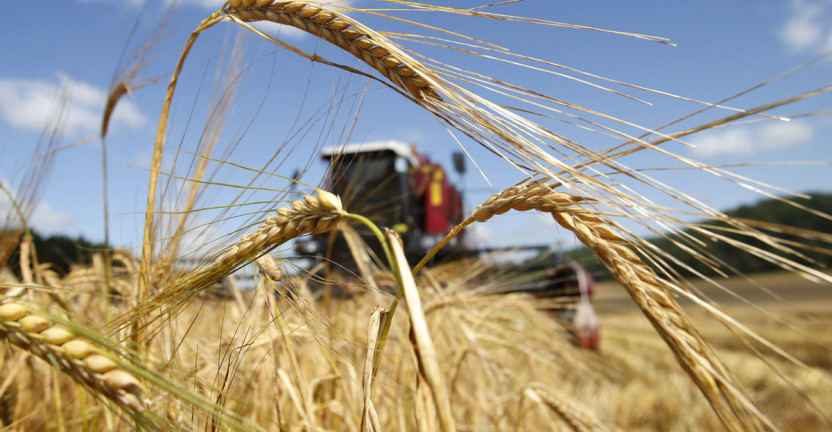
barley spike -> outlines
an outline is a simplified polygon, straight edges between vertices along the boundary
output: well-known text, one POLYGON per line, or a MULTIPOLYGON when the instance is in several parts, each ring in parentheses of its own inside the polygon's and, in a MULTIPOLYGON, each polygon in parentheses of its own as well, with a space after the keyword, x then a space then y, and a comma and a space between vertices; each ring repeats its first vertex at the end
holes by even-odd
POLYGON ((385 77, 417 99, 428 97, 441 100, 432 83, 425 77, 429 72, 417 61, 394 47, 388 39, 364 26, 346 15, 304 2, 268 1, 260 1, 254 2, 237 0, 230 1, 227 8, 222 11, 227 15, 235 17, 244 22, 269 21, 297 28, 329 42, 345 50, 375 69, 385 77))
POLYGON ((56 366, 59 370, 96 393, 101 394, 129 412, 143 412, 145 404, 142 397, 142 389, 137 379, 131 374, 123 369, 100 348, 66 328, 53 322, 32 309, 10 301, 0 304, 0 338, 9 342, 56 366))

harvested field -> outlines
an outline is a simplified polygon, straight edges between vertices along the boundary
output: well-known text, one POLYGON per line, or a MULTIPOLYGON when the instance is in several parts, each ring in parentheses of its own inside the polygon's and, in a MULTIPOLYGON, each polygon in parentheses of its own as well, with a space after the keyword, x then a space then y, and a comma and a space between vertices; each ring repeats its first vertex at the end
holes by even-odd
MULTIPOLYGON (((779 378, 725 326, 715 321, 709 314, 690 306, 690 314, 697 327, 715 347, 728 366, 760 406, 782 430, 790 431, 827 429, 828 424, 795 389, 799 388, 811 398, 823 414, 832 417, 832 394, 829 390, 832 379, 832 359, 829 348, 832 344, 832 295, 826 286, 815 284, 789 273, 775 273, 756 276, 754 280, 780 295, 783 299, 774 299, 746 280, 734 277, 722 283, 742 298, 738 299, 702 282, 695 283, 708 296, 720 302, 720 309, 787 352, 809 367, 805 368, 772 357, 771 352, 756 346, 766 354, 765 358, 779 369, 788 381, 779 378), (756 307, 770 310, 774 317, 763 314, 756 307), (798 328, 793 331, 777 320, 798 328), (752 301, 754 306, 745 305, 744 300, 752 301)), ((650 324, 632 303, 624 290, 615 283, 599 283, 595 302, 602 324, 602 340, 599 359, 613 376, 599 392, 600 400, 606 394, 616 402, 609 405, 615 410, 616 424, 624 430, 664 431, 669 430, 719 430, 719 423, 697 389, 691 384, 650 324)))

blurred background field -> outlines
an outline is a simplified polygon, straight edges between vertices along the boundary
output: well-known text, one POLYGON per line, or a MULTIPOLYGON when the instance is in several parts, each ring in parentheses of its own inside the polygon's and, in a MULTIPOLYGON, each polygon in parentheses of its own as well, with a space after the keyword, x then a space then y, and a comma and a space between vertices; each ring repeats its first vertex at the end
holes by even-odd
MULTIPOLYGON (((711 430, 720 428, 710 409, 675 361, 670 352, 624 290, 614 282, 598 283, 595 303, 602 325, 602 340, 599 358, 615 377, 603 386, 615 401, 610 405, 620 407, 615 423, 625 430, 711 430)), ((775 272, 753 275, 754 281, 771 289, 780 299, 764 293, 759 287, 742 278, 733 278, 721 282, 739 295, 739 299, 701 281, 695 283, 704 293, 718 302, 721 309, 809 366, 805 370, 778 360, 771 360, 771 353, 759 347, 794 385, 811 395, 826 416, 832 415, 832 395, 827 384, 832 376, 832 357, 829 352, 832 340, 832 296, 827 288, 790 273, 775 272), (791 330, 777 320, 799 326, 799 331, 791 330), (762 314, 757 307, 771 311, 775 316, 762 314)), ((706 313, 690 308, 690 315, 706 338, 714 344, 722 357, 761 406, 784 431, 825 430, 829 425, 811 409, 804 398, 787 389, 791 385, 776 376, 762 361, 735 338, 730 329, 716 322, 706 313)))

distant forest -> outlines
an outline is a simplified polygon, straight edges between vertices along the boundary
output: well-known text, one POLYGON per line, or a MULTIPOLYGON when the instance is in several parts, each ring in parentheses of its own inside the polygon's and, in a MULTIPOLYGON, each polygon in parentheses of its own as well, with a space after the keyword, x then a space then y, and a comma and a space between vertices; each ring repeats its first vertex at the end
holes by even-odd
MULTIPOLYGON (((97 243, 91 242, 82 237, 74 238, 62 235, 43 236, 32 229, 33 244, 37 254, 39 264, 49 264, 51 269, 61 274, 68 273, 72 265, 89 265, 94 252, 102 250, 106 247, 103 243, 97 243)), ((16 250, 7 265, 14 273, 19 275, 19 260, 16 250)))
MULTIPOLYGON (((823 214, 832 215, 832 194, 818 193, 810 193, 810 199, 800 198, 790 200, 797 205, 794 205, 773 199, 764 200, 752 205, 745 205, 723 213, 730 216, 756 222, 752 225, 761 232, 772 234, 792 242, 787 244, 795 253, 785 257, 814 268, 827 269, 832 267, 832 254, 828 250, 830 244, 819 239, 807 238, 800 235, 801 230, 809 230, 832 235, 832 220, 809 212, 797 206, 804 206, 823 214), (763 222, 772 225, 764 226, 757 222, 763 222)), ((694 246, 689 239, 685 244, 724 262, 718 269, 729 274, 736 272, 748 274, 779 269, 778 265, 741 250, 722 241, 715 242, 690 227, 684 231, 685 235, 696 239, 702 243, 694 246)), ((672 240, 678 240, 684 236, 677 234, 666 238, 658 237, 646 239, 651 243, 670 254, 695 271, 710 276, 717 275, 716 271, 687 252, 676 246, 672 240)), ((776 252, 780 255, 784 255, 783 251, 752 237, 734 232, 723 222, 706 221, 698 224, 731 239, 748 244, 766 252, 776 252)), ((611 277, 605 267, 597 260, 592 252, 585 248, 579 248, 566 253, 567 256, 580 262, 598 279, 605 279, 611 277)), ((682 276, 692 276, 694 272, 683 269, 681 265, 675 266, 682 276)))
MULTIPOLYGON (((729 216, 791 228, 777 235, 803 247, 790 246, 801 255, 788 256, 793 260, 812 267, 824 269, 832 268, 832 254, 826 250, 830 244, 821 240, 801 237, 800 230, 809 230, 832 235, 832 220, 808 212, 797 207, 804 206, 823 214, 832 214, 832 194, 810 193, 811 199, 793 199, 794 205, 771 199, 724 212, 729 216)), ((43 236, 33 231, 34 244, 40 263, 49 263, 58 273, 67 273, 73 264, 88 265, 93 252, 103 249, 106 245, 90 242, 83 238, 73 238, 62 235, 43 236)), ((686 235, 698 239, 702 244, 696 247, 725 263, 719 268, 727 273, 732 273, 731 269, 747 274, 778 269, 777 265, 722 242, 715 242, 692 229, 686 229, 686 235)), ((678 247, 668 238, 655 237, 647 240, 671 254, 687 266, 705 275, 715 275, 716 271, 678 247)), ((599 280, 611 277, 605 267, 597 260, 592 252, 584 247, 564 253, 569 257, 581 263, 599 280)), ((732 232, 725 223, 709 221, 700 224, 727 237, 756 247, 763 251, 774 252, 775 248, 754 238, 732 232)), ((759 226, 761 232, 777 233, 774 226, 765 227, 759 226)), ((7 265, 17 272, 17 256, 7 265)), ((683 276, 691 276, 692 272, 676 267, 683 276)), ((678 234, 670 238, 680 239, 678 234)))

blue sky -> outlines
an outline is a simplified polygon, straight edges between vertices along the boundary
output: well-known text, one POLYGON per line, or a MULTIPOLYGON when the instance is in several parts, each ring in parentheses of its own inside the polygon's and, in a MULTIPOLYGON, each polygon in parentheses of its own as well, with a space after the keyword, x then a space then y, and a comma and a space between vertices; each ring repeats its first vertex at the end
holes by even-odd
MULTIPOLYGON (((6 23, 0 29, 0 146, 0 181, 16 189, 48 118, 54 119, 60 94, 66 95, 63 133, 57 137, 66 148, 60 151, 44 184, 31 224, 40 231, 102 239, 101 154, 99 141, 76 144, 97 131, 107 92, 117 71, 150 36, 162 30, 164 36, 147 57, 153 62, 138 75, 137 83, 146 84, 123 99, 114 116, 109 140, 111 231, 115 245, 138 246, 153 139, 166 83, 188 34, 222 2, 207 0, 186 1, 173 11, 164 27, 168 1, 153 2, 144 9, 139 1, 63 0, 43 2, 35 13, 25 1, 8 3, 6 23)), ((514 52, 544 59, 609 78, 709 102, 722 100, 832 50, 832 0, 764 2, 555 1, 530 0, 488 9, 492 11, 668 38, 675 46, 592 31, 497 22, 440 14, 403 14, 510 48, 514 52)), ((316 159, 317 147, 351 141, 398 139, 415 145, 450 168, 450 154, 458 148, 438 122, 375 82, 304 60, 250 34, 238 42, 239 29, 224 22, 202 35, 186 65, 174 105, 168 142, 192 151, 206 122, 217 70, 236 52, 246 72, 238 77, 239 89, 218 149, 237 143, 232 152, 219 155, 230 161, 259 170, 283 143, 288 143, 269 169, 288 176, 297 168, 311 167, 304 180, 315 185, 320 179, 324 166, 316 159)), ((813 165, 770 165, 737 169, 739 173, 792 190, 832 192, 832 168, 823 162, 832 160, 832 118, 829 114, 782 121, 754 122, 705 132, 689 139, 696 149, 670 143, 668 150, 712 164, 794 161, 814 161, 813 165)), ((446 62, 489 74, 653 129, 696 110, 700 105, 624 87, 614 87, 653 104, 649 106, 560 77, 410 44, 446 62)), ((478 229, 477 237, 496 244, 571 242, 542 215, 504 216, 478 229)), ((826 59, 728 103, 736 108, 748 108, 832 84, 832 60, 826 59)), ((751 191, 705 176, 682 171, 656 174, 658 178, 718 209, 758 200, 751 191)), ((465 145, 481 165, 491 185, 471 169, 464 179, 468 209, 523 175, 469 141, 465 145)), ((302 49, 354 67, 364 67, 336 49, 296 30, 263 27, 302 49)), ((555 122, 548 126, 594 150, 616 145, 615 140, 555 122)), ((783 115, 832 110, 832 97, 827 94, 772 112, 783 115)), ((625 160, 628 165, 645 169, 680 165, 674 161, 644 152, 625 160)), ((237 190, 211 186, 201 206, 228 203, 237 190)), ((216 181, 244 184, 251 174, 226 166, 217 173, 216 181)), ((352 16, 381 31, 400 31, 400 24, 356 13, 352 16)), ((689 127, 730 113, 713 110, 683 124, 689 127)), ((256 184, 266 188, 283 189, 286 182, 271 177, 256 184)), ((245 200, 274 200, 274 193, 260 193, 245 200)), ((489 2, 457 1, 444 4, 471 7, 489 2)), ((367 8, 375 2, 360 0, 348 4, 367 8)), ((211 222, 210 212, 196 222, 211 222)), ((655 196, 658 204, 670 204, 655 196)))

